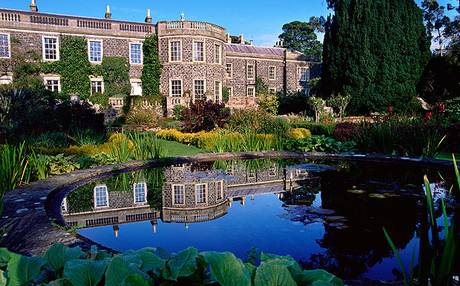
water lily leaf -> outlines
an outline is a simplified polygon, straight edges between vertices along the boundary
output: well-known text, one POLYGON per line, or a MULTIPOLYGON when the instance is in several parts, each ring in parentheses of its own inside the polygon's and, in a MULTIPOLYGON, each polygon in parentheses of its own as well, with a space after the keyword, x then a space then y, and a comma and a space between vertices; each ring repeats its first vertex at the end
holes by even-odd
POLYGON ((0 270, 0 286, 3 286, 7 284, 7 282, 6 273, 4 271, 0 270))
POLYGON ((334 275, 324 270, 304 270, 301 277, 300 278, 297 282, 298 284, 303 285, 313 285, 317 286, 324 285, 343 286, 344 285, 343 281, 334 275), (323 284, 320 284, 321 281, 323 284), (325 283, 323 282, 327 283, 329 284, 324 284, 325 283))
POLYGON ((70 285, 70 284, 67 279, 63 278, 59 279, 53 281, 46 285, 49 286, 63 286, 70 285))
POLYGON ((209 264, 212 277, 223 286, 228 286, 251 285, 251 281, 250 272, 246 268, 242 261, 236 258, 234 254, 227 252, 222 253, 214 252, 203 252, 201 255, 204 257, 205 261, 209 264))
POLYGON ((250 263, 244 263, 245 266, 247 271, 248 271, 251 277, 251 281, 254 281, 255 276, 257 267, 250 263))
POLYGON ((100 260, 96 261, 94 260, 89 260, 75 259, 69 261, 65 263, 64 270, 64 277, 68 279, 72 284, 74 286, 96 286, 101 280, 103 276, 108 263, 108 260, 100 260))
POLYGON ((49 268, 55 271, 58 271, 64 268, 64 266, 67 261, 84 257, 84 254, 80 247, 70 248, 62 244, 55 244, 51 246, 45 254, 45 258, 47 259, 47 264, 49 268))
POLYGON ((148 286, 149 284, 146 279, 142 275, 138 274, 131 274, 126 277, 120 285, 123 286, 148 286))
POLYGON ((297 284, 289 271, 286 266, 281 266, 274 263, 263 263, 257 268, 254 283, 255 286, 296 286, 297 284))
POLYGON ((137 274, 143 276, 141 277, 147 278, 140 270, 139 268, 142 264, 142 260, 136 255, 122 255, 118 256, 115 256, 111 261, 107 268, 105 275, 105 286, 112 286, 119 285, 123 281, 130 275, 137 274))
POLYGON ((161 273, 161 269, 165 268, 166 261, 155 255, 151 249, 142 249, 137 252, 142 262, 141 270, 145 272, 152 271, 157 275, 159 276, 161 273))
POLYGON ((171 254, 168 250, 167 250, 163 248, 159 247, 155 249, 154 254, 163 259, 170 259, 172 255, 171 254))
POLYGON ((172 257, 167 263, 167 268, 163 272, 163 277, 168 280, 176 281, 180 277, 187 277, 195 273, 197 269, 197 259, 198 253, 197 249, 193 248, 187 248, 187 249, 172 257))
POLYGON ((43 258, 39 257, 28 257, 17 254, 11 253, 7 268, 8 276, 8 285, 16 286, 23 285, 28 285, 29 282, 37 278, 40 274, 41 268, 46 262, 43 258))
POLYGON ((261 256, 261 261, 265 263, 269 263, 273 265, 283 267, 287 267, 291 274, 294 278, 296 280, 298 280, 298 276, 302 276, 302 269, 296 261, 290 256, 281 256, 273 254, 262 253, 261 256))
POLYGON ((5 248, 0 248, 0 267, 4 268, 3 267, 7 266, 8 262, 9 262, 12 252, 5 248))

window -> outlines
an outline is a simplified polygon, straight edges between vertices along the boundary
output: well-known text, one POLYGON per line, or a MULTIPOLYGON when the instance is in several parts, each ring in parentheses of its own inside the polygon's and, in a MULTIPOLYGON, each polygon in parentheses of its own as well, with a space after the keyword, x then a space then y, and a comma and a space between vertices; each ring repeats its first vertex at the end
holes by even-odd
POLYGON ((273 164, 269 169, 269 177, 273 177, 277 175, 277 168, 276 164, 273 164))
POLYGON ((214 90, 214 95, 215 101, 216 103, 220 103, 222 98, 222 89, 221 82, 219 81, 215 81, 214 90))
POLYGON ((227 78, 232 78, 233 76, 233 67, 232 63, 227 63, 226 66, 226 72, 227 78))
POLYGON ((96 40, 89 40, 88 43, 88 49, 89 57, 89 61, 93 63, 100 63, 102 62, 103 54, 103 45, 102 41, 96 40))
POLYGON ((44 82, 45 88, 53 92, 60 92, 61 90, 60 81, 60 77, 44 77, 44 82))
POLYGON ((182 80, 171 80, 170 83, 170 97, 182 97, 183 93, 182 92, 182 80))
POLYGON ((61 212, 64 213, 68 211, 67 199, 65 198, 64 198, 61 204, 61 212))
POLYGON ((194 80, 194 100, 205 100, 205 81, 203 80, 194 80))
POLYGON ((195 191, 196 203, 201 204, 206 203, 206 184, 196 184, 195 187, 195 191))
POLYGON ((255 179, 256 177, 256 172, 253 170, 249 170, 248 173, 248 179, 255 179))
POLYGON ((130 64, 139 65, 140 65, 144 62, 143 61, 142 44, 140 43, 130 43, 130 64))
POLYGON ((247 88, 247 96, 250 97, 255 97, 255 87, 251 86, 250 86, 248 87, 247 88))
POLYGON ((214 63, 219 64, 221 64, 221 45, 217 44, 215 44, 214 59, 214 63))
POLYGON ((196 62, 204 62, 204 42, 198 41, 200 42, 193 42, 193 61, 196 62))
POLYGON ((309 69, 306 67, 300 67, 299 70, 299 80, 300 82, 304 82, 308 81, 309 77, 309 69))
POLYGON ((184 205, 185 203, 185 186, 183 185, 172 185, 173 195, 173 204, 176 205, 184 205))
POLYGON ((269 94, 275 95, 276 93, 276 88, 269 88, 269 94))
POLYGON ((134 96, 142 96, 142 81, 139 79, 130 79, 131 87, 131 95, 134 96))
POLYGON ((101 78, 92 78, 90 79, 91 83, 91 94, 97 94, 95 93, 102 94, 104 93, 104 88, 103 79, 101 78))
POLYGON ((10 58, 11 54, 10 53, 10 38, 9 34, 0 34, 0 58, 10 58))
POLYGON ((43 37, 43 59, 46 61, 55 61, 59 60, 59 47, 58 38, 56 37, 43 37))
POLYGON ((171 41, 170 44, 170 62, 178 62, 182 61, 182 54, 181 41, 171 41))
POLYGON ((133 186, 134 198, 134 202, 135 204, 139 204, 146 203, 147 201, 147 186, 145 182, 143 183, 135 183, 133 186))
POLYGON ((228 92, 229 98, 233 97, 233 87, 228 87, 228 92))
POLYGON ((5 74, 1 76, 0 77, 0 85, 12 84, 11 83, 13 82, 13 78, 11 74, 5 74))
POLYGON ((105 185, 99 185, 94 188, 94 202, 95 208, 105 207, 109 207, 108 194, 107 186, 105 185))
POLYGON ((254 65, 250 64, 248 64, 247 67, 247 79, 254 79, 254 65))
POLYGON ((224 187, 223 181, 220 181, 216 182, 216 194, 217 200, 221 200, 223 199, 224 187))
POLYGON ((275 80, 276 78, 276 67, 274 66, 270 66, 269 69, 268 73, 269 79, 270 80, 275 80))

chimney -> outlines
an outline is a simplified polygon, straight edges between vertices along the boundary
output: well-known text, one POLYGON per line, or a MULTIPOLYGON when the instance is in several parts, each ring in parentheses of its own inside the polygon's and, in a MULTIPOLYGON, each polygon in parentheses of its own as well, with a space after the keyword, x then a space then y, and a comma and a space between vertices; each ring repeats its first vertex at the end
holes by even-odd
POLYGON ((253 40, 250 40, 250 45, 253 46, 253 40))
POLYGON ((38 12, 38 8, 36 4, 36 0, 31 0, 31 4, 29 5, 31 13, 32 12, 38 12))
POLYGON ((230 44, 232 43, 231 37, 229 33, 226 34, 226 39, 227 43, 231 43, 230 44))
POLYGON ((149 9, 147 9, 147 15, 145 19, 145 22, 148 23, 152 23, 151 10, 149 9))
POLYGON ((241 44, 245 44, 244 37, 242 33, 239 38, 240 45, 241 44))
POLYGON ((106 6, 105 19, 111 19, 112 13, 111 15, 110 6, 108 5, 106 6))

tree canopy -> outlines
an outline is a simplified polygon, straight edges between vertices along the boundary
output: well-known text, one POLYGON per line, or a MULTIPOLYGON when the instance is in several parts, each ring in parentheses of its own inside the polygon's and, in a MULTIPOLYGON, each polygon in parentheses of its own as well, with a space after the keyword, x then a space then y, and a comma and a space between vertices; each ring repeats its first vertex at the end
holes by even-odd
POLYGON ((321 43, 317 38, 316 31, 321 32, 323 28, 324 20, 323 18, 312 17, 309 22, 294 21, 286 24, 282 26, 283 33, 279 37, 283 42, 283 47, 293 49, 299 51, 303 53, 312 59, 317 60, 321 60, 322 49, 323 47, 321 43))
POLYGON ((393 106, 394 110, 406 110, 416 95, 416 86, 425 67, 430 57, 430 45, 423 22, 422 11, 413 0, 327 0, 330 7, 334 9, 334 15, 328 17, 324 42, 323 61, 322 91, 324 95, 342 94, 348 94, 352 97, 350 107, 351 113, 358 114, 387 110, 389 106, 393 106))

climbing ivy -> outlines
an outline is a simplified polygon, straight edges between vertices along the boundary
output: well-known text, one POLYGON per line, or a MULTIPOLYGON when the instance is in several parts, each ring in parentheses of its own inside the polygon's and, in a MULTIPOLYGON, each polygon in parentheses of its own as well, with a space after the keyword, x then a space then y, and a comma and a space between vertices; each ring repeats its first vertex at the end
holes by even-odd
POLYGON ((90 81, 89 76, 94 72, 88 59, 87 48, 87 44, 85 38, 73 36, 61 36, 60 51, 60 60, 53 63, 44 64, 43 67, 44 72, 49 73, 56 73, 60 75, 62 87, 62 94, 65 96, 72 94, 76 94, 85 99, 89 97, 90 93, 90 81))
POLYGON ((156 35, 149 35, 145 40, 143 45, 144 61, 143 70, 141 78, 142 81, 143 95, 156 98, 159 101, 161 101, 161 97, 159 87, 160 85, 161 67, 160 61, 158 53, 158 39, 156 35))
POLYGON ((120 57, 104 57, 101 65, 94 68, 95 69, 94 73, 103 77, 104 81, 104 95, 108 97, 121 96, 126 96, 130 94, 131 88, 129 78, 129 71, 130 67, 128 62, 126 58, 120 57))

